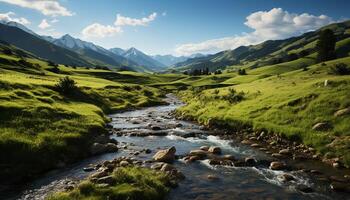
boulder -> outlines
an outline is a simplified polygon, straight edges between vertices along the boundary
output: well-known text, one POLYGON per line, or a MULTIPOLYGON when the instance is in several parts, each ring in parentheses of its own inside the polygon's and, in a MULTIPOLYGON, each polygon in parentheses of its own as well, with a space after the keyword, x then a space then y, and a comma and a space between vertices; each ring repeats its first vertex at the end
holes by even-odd
POLYGON ((292 175, 286 174, 282 174, 278 176, 278 180, 279 178, 282 182, 286 182, 291 181, 295 179, 292 175))
POLYGON ((339 110, 334 113, 334 117, 335 115, 336 117, 350 114, 350 107, 347 108, 339 110))
POLYGON ((256 159, 255 159, 251 157, 247 157, 246 159, 245 157, 245 162, 247 166, 253 166, 257 163, 256 159))
POLYGON ((118 150, 118 146, 116 144, 112 143, 108 143, 106 144, 105 145, 105 151, 110 152, 117 152, 118 150))
POLYGON ((276 162, 271 162, 270 165, 270 169, 275 170, 282 170, 286 168, 286 165, 285 164, 281 162, 275 161, 276 162))
POLYGON ((216 146, 211 146, 208 150, 208 152, 215 154, 221 154, 221 148, 216 146))
POLYGON ((160 171, 167 172, 174 170, 175 170, 177 169, 173 166, 169 164, 165 163, 166 164, 163 164, 160 170, 160 171))
POLYGON ((156 131, 161 130, 161 127, 157 126, 151 126, 151 129, 156 131))
POLYGON ((199 150, 191 150, 189 154, 191 156, 197 156, 201 159, 202 159, 206 158, 208 153, 207 151, 199 150))
POLYGON ((160 162, 172 163, 175 159, 175 155, 176 149, 175 147, 173 147, 163 150, 158 151, 153 157, 154 160, 160 162))
POLYGON ((103 144, 97 143, 93 143, 93 144, 90 149, 91 154, 95 155, 100 154, 105 152, 105 146, 103 144))
POLYGON ((330 184, 330 188, 335 191, 344 192, 350 192, 350 185, 345 183, 339 182, 333 182, 330 184))
POLYGON ((115 183, 115 178, 114 180, 113 176, 104 176, 106 177, 102 177, 96 180, 96 183, 99 184, 106 184, 111 185, 115 183))
POLYGON ((332 125, 330 123, 326 122, 322 122, 320 123, 316 123, 312 128, 313 130, 318 131, 326 131, 330 129, 332 129, 332 125))
POLYGON ((209 150, 209 146, 202 146, 201 145, 200 150, 207 151, 209 150))
POLYGON ((156 170, 160 170, 165 163, 161 162, 158 162, 152 165, 151 166, 150 168, 156 170))

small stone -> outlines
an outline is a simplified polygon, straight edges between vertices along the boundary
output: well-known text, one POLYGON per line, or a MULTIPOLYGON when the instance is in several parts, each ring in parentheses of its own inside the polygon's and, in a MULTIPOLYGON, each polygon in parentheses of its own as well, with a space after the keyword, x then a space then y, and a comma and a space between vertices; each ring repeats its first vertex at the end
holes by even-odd
POLYGON ((316 123, 312 128, 313 130, 320 131, 326 131, 332 128, 331 124, 327 122, 322 122, 320 123, 316 123))
POLYGON ((89 172, 93 171, 96 169, 93 167, 86 167, 82 169, 84 170, 82 171, 89 172))
POLYGON ((345 115, 350 114, 350 107, 347 108, 339 110, 334 113, 334 117, 335 115, 336 117, 345 115))
POLYGON ((289 149, 283 149, 279 151, 279 154, 286 155, 290 155, 291 153, 289 149))
POLYGON ((219 178, 217 176, 213 175, 209 175, 206 177, 210 180, 218 180, 219 178))
POLYGON ((315 174, 321 174, 321 172, 317 170, 311 170, 310 173, 315 174))
POLYGON ((276 158, 283 158, 285 156, 279 153, 273 153, 272 156, 276 158))
POLYGON ((249 140, 242 140, 241 143, 244 144, 249 145, 253 143, 249 140))
POLYGON ((234 161, 235 159, 236 158, 232 155, 224 155, 222 158, 226 160, 229 160, 234 161))
POLYGON ((337 162, 333 162, 335 163, 332 163, 332 166, 335 168, 339 168, 340 166, 341 165, 337 162))
POLYGON ((145 153, 148 154, 150 154, 152 151, 149 149, 145 149, 145 153))
POLYGON ((253 147, 260 147, 260 145, 256 143, 254 143, 249 146, 253 147))
POLYGON ((305 185, 299 185, 295 188, 298 190, 304 193, 309 193, 313 192, 313 189, 305 185))
POLYGON ((157 131, 157 130, 161 130, 161 127, 157 126, 151 126, 151 129, 157 131))
POLYGON ((208 154, 208 152, 207 151, 199 150, 191 150, 189 154, 191 156, 197 156, 201 158, 202 159, 206 158, 208 154))
POLYGON ((118 164, 122 167, 127 167, 129 164, 130 163, 124 160, 122 161, 118 164))

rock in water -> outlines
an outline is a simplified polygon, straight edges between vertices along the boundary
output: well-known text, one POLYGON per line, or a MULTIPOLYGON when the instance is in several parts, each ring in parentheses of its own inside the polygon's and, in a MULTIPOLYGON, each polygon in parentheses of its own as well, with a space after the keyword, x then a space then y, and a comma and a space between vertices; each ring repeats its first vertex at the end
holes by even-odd
POLYGON ((284 163, 280 162, 276 162, 278 161, 274 162, 271 162, 270 165, 270 169, 275 170, 282 170, 286 168, 286 165, 284 163))
POLYGON ((215 154, 221 154, 221 148, 216 146, 211 146, 208 150, 208 152, 215 154))
POLYGON ((173 145, 173 147, 163 150, 158 151, 153 157, 154 160, 160 162, 172 163, 175 159, 175 155, 176 149, 173 145))

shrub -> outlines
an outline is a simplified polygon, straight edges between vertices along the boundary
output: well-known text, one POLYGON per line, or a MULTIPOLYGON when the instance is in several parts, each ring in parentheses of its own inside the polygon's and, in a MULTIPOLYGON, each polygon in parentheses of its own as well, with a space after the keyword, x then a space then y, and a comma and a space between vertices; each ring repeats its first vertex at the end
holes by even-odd
POLYGON ((245 93, 242 91, 238 93, 237 93, 235 89, 231 88, 229 88, 228 91, 229 93, 225 96, 221 97, 225 100, 228 101, 232 104, 233 103, 237 103, 243 100, 244 98, 245 93))
POLYGON ((238 74, 241 75, 247 75, 246 70, 244 69, 238 69, 238 74))
POLYGON ((68 94, 72 94, 77 89, 76 82, 72 79, 67 76, 65 77, 60 79, 58 83, 55 86, 57 90, 61 93, 66 95, 68 94))
POLYGON ((332 74, 341 75, 348 75, 350 74, 350 70, 348 66, 346 64, 342 63, 338 63, 334 65, 330 68, 332 74))

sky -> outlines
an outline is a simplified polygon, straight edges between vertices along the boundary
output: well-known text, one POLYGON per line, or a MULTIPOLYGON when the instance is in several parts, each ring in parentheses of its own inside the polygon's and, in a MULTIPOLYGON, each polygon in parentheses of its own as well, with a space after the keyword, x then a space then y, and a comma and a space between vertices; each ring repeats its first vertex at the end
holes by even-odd
POLYGON ((83 40, 92 42, 105 48, 112 48, 117 47, 125 49, 134 47, 150 55, 161 54, 183 55, 187 56, 196 53, 214 53, 229 49, 233 49, 243 45, 257 44, 266 40, 283 39, 317 29, 331 23, 343 21, 350 18, 350 0, 228 0, 56 0, 0 0, 0 20, 15 21, 24 25, 40 35, 49 35, 57 38, 67 33, 83 40))

